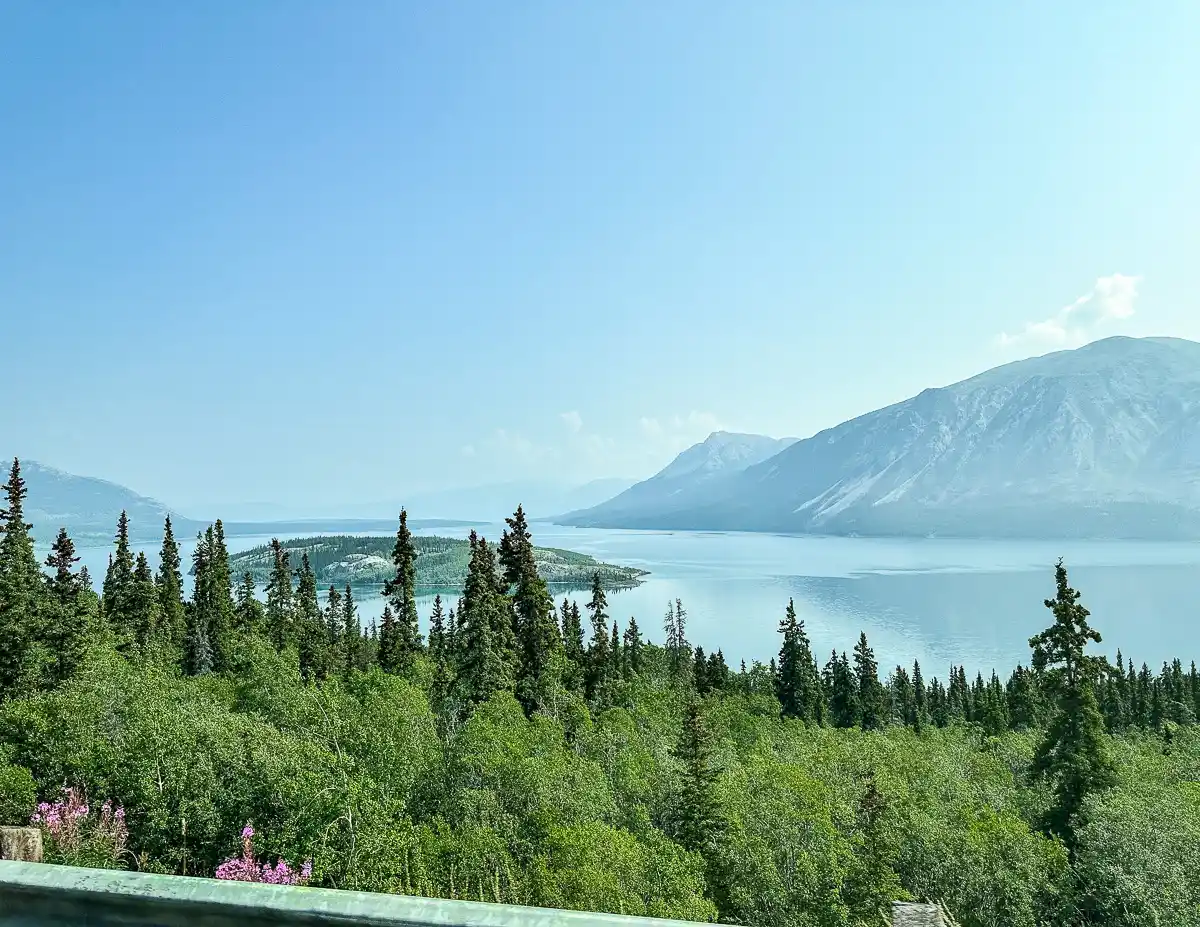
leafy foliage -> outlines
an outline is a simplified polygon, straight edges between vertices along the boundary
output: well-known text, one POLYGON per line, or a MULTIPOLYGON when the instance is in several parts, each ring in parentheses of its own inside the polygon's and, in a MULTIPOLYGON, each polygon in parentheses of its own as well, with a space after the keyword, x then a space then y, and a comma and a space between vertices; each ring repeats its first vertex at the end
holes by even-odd
POLYGON ((610 621, 603 579, 593 572, 586 634, 577 601, 553 606, 521 511, 496 549, 474 535, 468 542, 463 596, 455 613, 437 612, 428 646, 407 647, 398 624, 410 607, 424 539, 397 536, 390 603, 381 629, 360 631, 350 588, 316 599, 320 552, 271 544, 266 607, 253 598, 253 575, 232 589, 230 560, 216 526, 200 536, 193 597, 179 604, 183 636, 174 627, 178 568, 169 560, 156 576, 133 558, 116 557, 101 610, 64 533, 42 573, 26 547, 19 468, 12 469, 0 549, 0 628, 8 642, 0 701, 0 814, 17 823, 93 794, 112 801, 93 848, 55 836, 56 859, 157 871, 583 909, 754 925, 841 927, 881 923, 881 908, 898 899, 943 899, 963 927, 1200 924, 1200 711, 1200 674, 1176 660, 1156 672, 1122 657, 1113 665, 1086 652, 1096 637, 1060 563, 1051 628, 1032 639, 1033 659, 1004 680, 953 666, 944 681, 898 666, 883 679, 866 635, 819 670, 794 606, 783 613, 779 660, 733 669, 688 641, 683 603, 668 607, 662 646, 610 621))

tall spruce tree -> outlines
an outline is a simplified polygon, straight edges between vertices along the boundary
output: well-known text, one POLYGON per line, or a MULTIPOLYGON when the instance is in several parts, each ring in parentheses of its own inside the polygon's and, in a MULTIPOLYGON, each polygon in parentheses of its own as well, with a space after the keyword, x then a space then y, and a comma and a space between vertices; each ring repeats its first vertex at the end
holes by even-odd
POLYGON ((266 591, 266 601, 265 614, 268 635, 278 650, 282 650, 296 642, 295 605, 288 551, 284 549, 277 538, 273 538, 270 543, 272 558, 272 568, 266 591))
POLYGON ((214 670, 214 657, 210 634, 214 608, 208 539, 202 532, 198 537, 193 556, 193 595, 185 610, 186 627, 183 658, 183 669, 189 675, 198 676, 210 673, 214 670))
POLYGON ((847 728, 857 726, 860 722, 862 717, 859 694, 860 686, 844 652, 840 654, 835 650, 825 668, 825 687, 829 694, 829 715, 834 727, 847 728))
POLYGON ((682 766, 681 789, 678 797, 675 819, 675 837, 684 848, 708 856, 723 828, 721 810, 717 795, 719 774, 712 757, 712 738, 702 713, 701 703, 693 698, 686 707, 682 734, 674 754, 682 766))
POLYGON ((607 601, 599 573, 593 575, 591 597, 586 607, 590 614, 592 633, 589 644, 587 662, 587 673, 585 681, 585 696, 591 702, 606 705, 609 697, 609 678, 611 667, 611 641, 608 630, 607 601))
POLYGON ((463 594, 459 602, 459 615, 462 627, 459 633, 457 679, 456 685, 459 699, 466 704, 476 704, 485 701, 498 691, 512 687, 511 663, 505 658, 505 648, 498 640, 502 628, 512 628, 502 601, 495 569, 495 558, 485 541, 472 531, 469 538, 470 558, 463 594))
POLYGON ((60 604, 65 604, 74 600, 81 590, 78 574, 74 572, 75 565, 80 561, 73 542, 65 527, 60 529, 55 541, 44 563, 52 571, 46 581, 47 591, 51 598, 60 604))
POLYGON ((929 710, 927 692, 918 660, 914 660, 912 675, 913 693, 914 695, 912 725, 915 731, 919 733, 928 724, 929 710))
POLYGON ((114 555, 110 561, 102 592, 102 613, 107 624, 112 631, 119 651, 128 652, 136 642, 133 611, 134 590, 134 561, 129 538, 129 520, 126 512, 122 511, 118 520, 114 555))
POLYGON ((221 671, 227 668, 232 658, 230 637, 234 622, 234 601, 231 569, 222 520, 218 519, 209 530, 210 564, 213 606, 213 621, 210 633, 216 668, 221 671))
POLYGON ((687 614, 680 599, 676 598, 673 604, 669 603, 666 615, 664 619, 665 647, 667 653, 668 667, 674 680, 684 682, 690 673, 692 656, 689 643, 686 636, 686 628, 687 614))
POLYGON ((237 587, 234 618, 234 627, 240 633, 259 634, 264 630, 265 620, 265 614, 263 605, 256 596, 256 585, 251 572, 245 571, 237 587))
POLYGON ((722 650, 720 648, 709 656, 706 669, 706 680, 711 690, 722 691, 728 687, 730 678, 730 672, 722 650))
POLYGON ((777 695, 780 701, 782 717, 795 718, 812 723, 820 723, 823 717, 824 699, 820 679, 811 650, 811 645, 804 628, 803 621, 797 618, 793 600, 789 600, 789 604, 778 629, 783 638, 777 664, 777 695))
POLYGON ((627 625, 624 636, 625 665, 629 674, 635 675, 641 672, 643 657, 643 642, 640 630, 634 617, 631 616, 627 625))
POLYGON ((507 526, 498 549, 498 559, 503 575, 503 583, 509 595, 517 654, 515 680, 517 696, 528 714, 549 708, 556 703, 563 686, 564 649, 551 595, 536 566, 532 539, 522 507, 518 506, 513 516, 506 519, 507 526))
POLYGON ((297 573, 298 579, 295 595, 296 618, 299 637, 299 662, 302 678, 311 683, 326 677, 329 665, 328 631, 322 616, 318 598, 317 582, 307 552, 303 552, 301 566, 297 573))
POLYGON ((446 628, 446 619, 440 594, 435 596, 435 598, 429 621, 428 646, 431 658, 437 661, 445 660, 447 651, 446 628))
POLYGON ((392 655, 389 659, 392 664, 391 672, 407 673, 423 648, 416 602, 416 559, 417 553, 411 532, 408 527, 406 510, 402 508, 399 517, 399 525, 392 554, 395 573, 384 585, 383 592, 392 608, 396 624, 396 632, 392 655))
POLYGON ((96 609, 95 595, 83 572, 74 573, 74 567, 79 561, 74 545, 65 528, 61 528, 44 565, 52 570, 46 582, 47 595, 44 600, 46 620, 42 622, 51 659, 49 668, 50 682, 56 685, 68 679, 84 661, 96 609))
POLYGON ((568 689, 578 694, 583 694, 585 690, 587 660, 581 616, 578 604, 564 598, 561 607, 562 633, 566 663, 564 682, 568 689))
POLYGON ((386 673, 394 674, 400 669, 400 658, 398 650, 398 635, 395 617, 389 604, 385 604, 380 621, 377 632, 374 636, 376 640, 376 658, 379 668, 386 673))
POLYGON ((328 675, 342 675, 347 662, 343 595, 332 583, 327 590, 326 605, 324 611, 324 619, 329 660, 328 675))
POLYGON ((854 650, 855 673, 859 689, 860 724, 863 730, 881 729, 886 721, 886 703, 884 689, 878 673, 878 667, 873 650, 869 646, 865 633, 860 631, 860 639, 854 650))
POLYGON ((158 592, 150 566, 144 552, 139 552, 135 565, 131 606, 131 622, 138 647, 143 654, 159 655, 164 653, 166 641, 162 634, 161 606, 158 592))
POLYGON ((1084 812, 1088 797, 1114 783, 1115 769, 1104 738, 1104 726, 1093 688, 1102 667, 1102 659, 1085 653, 1088 642, 1099 643, 1102 636, 1088 624, 1089 610, 1079 602, 1080 593, 1069 585, 1067 571, 1061 558, 1055 568, 1056 598, 1045 600, 1045 606, 1053 612, 1054 624, 1030 639, 1034 670, 1042 675, 1044 685, 1055 700, 1057 710, 1034 754, 1031 771, 1035 777, 1043 777, 1051 783, 1053 796, 1042 823, 1046 831, 1061 838, 1074 859, 1078 829, 1085 823, 1084 812))
POLYGON ((179 548, 173 533, 172 523, 169 514, 165 519, 159 566, 156 580, 163 632, 171 647, 177 650, 182 647, 186 631, 184 614, 183 581, 179 548))
POLYGON ((351 587, 348 583, 345 587, 342 603, 342 610, 344 625, 342 634, 344 659, 342 670, 343 676, 348 678, 355 669, 365 669, 362 633, 351 587))

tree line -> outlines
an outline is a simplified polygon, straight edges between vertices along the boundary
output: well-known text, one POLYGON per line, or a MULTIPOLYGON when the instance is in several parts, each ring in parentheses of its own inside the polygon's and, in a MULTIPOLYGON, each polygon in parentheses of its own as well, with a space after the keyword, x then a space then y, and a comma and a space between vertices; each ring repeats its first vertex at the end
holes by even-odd
MULTIPOLYGON (((1112 911, 1133 909, 1128 898, 1105 901, 1088 873, 1099 868, 1089 834, 1105 793, 1120 782, 1119 737, 1155 745, 1161 755, 1194 750, 1200 691, 1195 664, 1169 660, 1158 673, 1119 656, 1112 662, 1087 650, 1100 640, 1062 562, 1056 565, 1051 625, 1030 640, 1031 660, 1002 678, 951 666, 946 681, 926 679, 918 662, 883 675, 865 633, 852 650, 818 661, 793 602, 785 608, 776 658, 730 669, 721 650, 710 652, 688 640, 687 611, 678 599, 665 610, 661 645, 648 641, 635 620, 615 621, 598 575, 586 602, 555 602, 535 566, 529 526, 519 506, 496 545, 472 533, 466 583, 454 609, 436 598, 423 636, 416 607, 416 543, 401 510, 382 618, 363 631, 351 588, 319 590, 307 556, 295 567, 278 539, 271 542, 271 573, 261 602, 249 573, 234 580, 220 520, 199 535, 194 553, 192 595, 185 597, 178 543, 166 518, 158 570, 130 551, 128 519, 122 514, 99 595, 64 529, 40 565, 23 515, 26 487, 14 460, 0 517, 0 732, 0 760, 24 759, 40 783, 66 773, 72 761, 39 760, 38 750, 53 754, 28 712, 62 716, 55 700, 101 683, 88 670, 110 652, 139 678, 169 679, 202 702, 231 685, 223 711, 276 719, 266 691, 294 670, 299 690, 333 705, 346 698, 346 725, 381 685, 397 705, 416 690, 438 746, 430 761, 446 782, 412 780, 404 797, 371 799, 376 813, 431 829, 419 849, 406 849, 400 875, 370 877, 342 851, 317 863, 326 884, 462 896, 455 879, 481 865, 496 885, 479 897, 614 909, 744 923, 846 924, 866 922, 890 899, 911 896, 929 862, 906 867, 884 765, 866 768, 842 819, 810 810, 833 798, 808 797, 806 841, 818 832, 849 841, 804 876, 797 847, 775 846, 770 821, 736 810, 736 783, 759 767, 792 782, 798 767, 776 768, 796 731, 833 750, 829 737, 904 737, 954 756, 968 743, 984 757, 1029 742, 1005 788, 1027 789, 1037 800, 1003 826, 1032 829, 1019 839, 1030 860, 1020 913, 961 912, 965 924, 1038 923, 1048 910, 1072 923, 1125 924, 1112 911), (526 810, 486 827, 509 835, 506 850, 440 850, 438 822, 458 820, 480 798, 452 783, 470 763, 458 748, 500 717, 506 732, 554 730, 564 748, 586 758, 595 731, 610 724, 625 732, 592 760, 624 798, 600 817, 634 839, 644 867, 694 866, 694 900, 613 900, 597 888, 549 891, 528 855, 560 838, 526 810), (642 730, 669 737, 663 748, 633 747, 642 730), (618 761, 646 767, 634 785, 618 761), (780 744, 763 753, 755 737, 780 744), (504 713, 511 701, 523 722, 504 713)), ((157 832, 129 795, 117 795, 131 810, 131 836, 144 843, 144 863, 193 872, 197 855, 212 861, 224 850, 215 834, 203 847, 157 832)), ((382 790, 380 759, 369 752, 356 771, 382 790)), ((542 764, 569 763, 545 745, 535 748, 542 764)), ((312 733, 339 756, 352 746, 312 733)), ((871 755, 873 741, 853 739, 854 749, 871 755)), ((600 879, 574 870, 556 879, 600 879)), ((341 811, 323 827, 346 827, 341 811)), ((288 846, 297 859, 312 846, 288 846)), ((944 892, 964 891, 947 877, 944 892)), ((72 711, 88 703, 70 695, 72 711)))

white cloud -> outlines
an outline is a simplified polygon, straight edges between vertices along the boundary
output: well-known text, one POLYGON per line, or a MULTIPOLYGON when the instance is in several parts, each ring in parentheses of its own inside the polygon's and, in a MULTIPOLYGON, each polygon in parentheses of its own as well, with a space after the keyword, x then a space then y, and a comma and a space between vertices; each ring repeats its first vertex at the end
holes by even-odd
POLYGON ((1091 290, 1047 319, 1026 324, 1023 330, 1015 334, 1001 333, 996 340, 1000 347, 1023 346, 1076 347, 1089 341, 1103 325, 1128 319, 1134 314, 1134 306, 1141 277, 1114 273, 1110 276, 1098 278, 1091 290))
POLYGON ((580 413, 575 410, 560 413, 560 419, 564 422, 571 433, 578 433, 582 430, 583 424, 580 413))
POLYGON ((460 452, 463 457, 474 457, 476 454, 476 450, 474 446, 470 444, 467 444, 462 447, 460 452))

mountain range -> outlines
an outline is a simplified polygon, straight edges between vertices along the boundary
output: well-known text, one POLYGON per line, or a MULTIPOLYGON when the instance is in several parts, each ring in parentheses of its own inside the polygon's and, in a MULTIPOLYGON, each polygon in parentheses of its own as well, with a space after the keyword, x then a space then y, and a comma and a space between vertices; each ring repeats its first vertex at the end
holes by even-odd
POLYGON ((682 453, 660 473, 599 505, 560 517, 560 523, 580 526, 661 529, 737 530, 842 535, 918 535, 1022 537, 1200 538, 1200 344, 1180 339, 1111 337, 1079 348, 1014 362, 866 414, 770 452, 770 438, 719 433, 682 453))
MULTIPOLYGON (((117 518, 122 510, 129 515, 131 539, 138 543, 161 539, 165 516, 170 515, 176 536, 182 538, 190 537, 207 525, 180 515, 158 501, 106 480, 73 474, 33 461, 21 459, 21 473, 27 485, 28 495, 25 504, 25 520, 32 524, 35 541, 45 543, 52 541, 60 527, 66 527, 76 544, 110 543, 115 533, 117 518)), ((12 463, 9 456, 4 462, 12 463)))
MULTIPOLYGON (((592 505, 632 485, 632 479, 603 479, 580 485, 543 482, 505 483, 414 495, 411 502, 383 502, 306 510, 270 505, 213 505, 204 507, 224 518, 227 535, 258 535, 303 536, 327 532, 392 531, 401 505, 406 505, 413 528, 463 527, 483 521, 498 521, 511 514, 517 503, 522 501, 531 517, 548 518, 564 510, 592 505)), ((170 515, 176 538, 189 539, 212 522, 183 515, 164 504, 114 482, 71 473, 21 457, 21 471, 28 487, 24 518, 33 525, 34 541, 48 545, 63 526, 79 546, 111 544, 120 512, 127 512, 131 540, 138 544, 161 541, 164 519, 170 515)))

